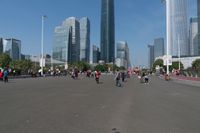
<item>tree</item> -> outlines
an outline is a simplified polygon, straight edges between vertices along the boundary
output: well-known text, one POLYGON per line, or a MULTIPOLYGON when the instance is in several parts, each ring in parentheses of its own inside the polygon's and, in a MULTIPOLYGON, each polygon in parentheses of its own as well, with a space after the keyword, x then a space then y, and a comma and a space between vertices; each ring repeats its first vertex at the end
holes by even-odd
POLYGON ((5 68, 5 67, 9 67, 9 65, 12 60, 8 54, 3 53, 3 54, 0 55, 0 67, 5 68))
POLYGON ((96 66, 95 69, 96 70, 103 72, 108 71, 108 67, 107 69, 106 65, 102 65, 100 64, 96 66))
POLYGON ((29 60, 22 60, 18 61, 13 61, 11 64, 12 67, 17 70, 24 74, 27 74, 29 69, 32 69, 33 67, 33 63, 29 60))
MULTIPOLYGON (((174 69, 178 70, 179 68, 179 61, 175 61, 177 62, 172 62, 172 66, 170 66, 170 70, 174 69)), ((180 69, 184 69, 182 62, 181 64, 180 62, 180 69)))
POLYGON ((153 67, 154 71, 156 67, 157 66, 163 67, 163 60, 162 59, 158 59, 154 62, 153 67))
POLYGON ((72 69, 75 67, 76 67, 80 70, 82 71, 86 71, 90 69, 91 67, 89 63, 82 61, 78 61, 80 62, 73 63, 69 65, 69 68, 72 69))
POLYGON ((200 70, 200 59, 196 59, 198 60, 193 61, 192 66, 195 70, 200 70))

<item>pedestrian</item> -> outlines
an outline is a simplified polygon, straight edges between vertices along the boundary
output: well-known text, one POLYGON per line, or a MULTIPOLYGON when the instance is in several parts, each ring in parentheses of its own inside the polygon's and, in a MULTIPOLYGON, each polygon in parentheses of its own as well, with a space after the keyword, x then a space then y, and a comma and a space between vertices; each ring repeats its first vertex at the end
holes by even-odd
POLYGON ((122 82, 125 82, 125 73, 124 70, 121 74, 122 82))
POLYGON ((0 80, 3 81, 3 73, 1 69, 0 70, 0 80))
POLYGON ((120 79, 121 75, 119 71, 120 70, 117 70, 115 78, 116 82, 116 86, 121 87, 120 79))
POLYGON ((95 79, 97 84, 99 84, 99 79, 101 74, 98 70, 96 71, 95 72, 95 79))
POLYGON ((143 71, 141 77, 140 82, 143 83, 145 82, 145 73, 143 71))
POLYGON ((145 84, 149 83, 149 78, 147 74, 146 73, 144 77, 145 83, 145 84))
POLYGON ((78 79, 78 75, 79 71, 78 68, 75 68, 74 72, 75 78, 76 79, 78 79))
POLYGON ((8 82, 8 70, 5 69, 3 73, 3 78, 5 83, 8 82))

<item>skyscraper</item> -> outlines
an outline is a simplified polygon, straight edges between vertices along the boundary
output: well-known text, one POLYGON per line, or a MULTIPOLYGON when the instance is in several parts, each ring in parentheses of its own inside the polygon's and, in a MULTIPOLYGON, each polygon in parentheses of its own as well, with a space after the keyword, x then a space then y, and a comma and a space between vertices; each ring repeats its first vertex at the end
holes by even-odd
POLYGON ((102 0, 101 15, 101 39, 100 43, 101 55, 101 60, 105 61, 107 63, 112 62, 114 60, 115 56, 115 32, 114 11, 114 0, 102 0))
POLYGON ((6 39, 4 40, 3 38, 3 52, 9 55, 10 55, 10 57, 14 60, 21 60, 21 41, 13 38, 9 38, 11 39, 6 39))
POLYGON ((188 38, 187 13, 187 0, 167 0, 169 7, 170 11, 168 12, 170 17, 169 23, 170 27, 169 26, 170 31, 169 40, 169 54, 173 56, 178 56, 178 50, 179 52, 178 45, 180 45, 181 50, 180 54, 182 55, 180 56, 188 56, 189 54, 189 47, 188 38))
POLYGON ((98 63, 100 59, 100 51, 98 47, 94 45, 93 46, 93 63, 98 63))
POLYGON ((4 53, 3 52, 3 38, 0 38, 0 54, 4 53))
POLYGON ((158 39, 154 39, 154 55, 155 59, 157 57, 159 57, 164 55, 164 38, 156 38, 158 39))
POLYGON ((197 9, 198 23, 198 53, 200 56, 200 0, 197 0, 197 9))
POLYGON ((154 59, 155 59, 154 54, 154 46, 152 45, 148 45, 148 58, 149 68, 151 69, 153 67, 154 59))
POLYGON ((54 31, 54 35, 53 52, 53 59, 60 61, 66 62, 70 63, 79 61, 80 59, 80 28, 79 21, 75 19, 77 18, 71 17, 67 19, 60 25, 62 26, 57 26, 54 31))
POLYGON ((128 45, 127 42, 122 41, 118 41, 120 42, 117 42, 117 52, 116 65, 119 67, 125 67, 126 69, 130 66, 129 51, 128 45))
POLYGON ((80 22, 80 60, 83 61, 88 62, 89 64, 90 58, 90 22, 88 18, 86 17, 82 18, 81 18, 79 22, 80 22))
POLYGON ((191 56, 195 56, 199 55, 198 39, 198 19, 196 18, 191 18, 190 21, 190 26, 189 35, 190 49, 190 54, 191 56))

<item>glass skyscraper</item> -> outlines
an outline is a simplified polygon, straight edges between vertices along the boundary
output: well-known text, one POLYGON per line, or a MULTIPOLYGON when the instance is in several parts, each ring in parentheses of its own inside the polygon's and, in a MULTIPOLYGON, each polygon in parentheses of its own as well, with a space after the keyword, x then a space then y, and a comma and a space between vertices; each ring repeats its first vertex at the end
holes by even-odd
POLYGON ((126 69, 130 66, 129 51, 128 45, 127 42, 122 41, 118 41, 120 42, 117 42, 117 52, 116 65, 119 67, 125 67, 126 69))
POLYGON ((74 17, 70 17, 63 22, 61 26, 57 26, 55 29, 54 34, 53 53, 53 59, 56 60, 64 62, 73 63, 71 62, 76 62, 80 60, 80 26, 78 21, 74 17))
POLYGON ((98 63, 100 59, 100 52, 99 48, 95 45, 93 45, 93 63, 98 63))
POLYGON ((154 39, 154 55, 155 59, 157 57, 159 57, 164 55, 164 38, 158 38, 154 39))
POLYGON ((154 46, 152 45, 148 45, 148 59, 149 67, 150 69, 154 66, 153 65, 155 59, 154 54, 154 46))
POLYGON ((188 32, 187 17, 187 0, 168 0, 170 8, 170 13, 169 11, 170 17, 170 31, 171 29, 170 42, 169 51, 172 56, 178 56, 179 51, 178 44, 180 47, 180 52, 181 56, 188 56, 189 54, 188 32))
POLYGON ((83 61, 88 62, 89 64, 90 58, 90 22, 88 18, 86 17, 82 18, 81 18, 79 22, 80 22, 80 60, 83 61))
POLYGON ((195 56, 199 55, 198 39, 198 19, 196 18, 191 18, 190 21, 190 25, 189 38, 190 42, 189 40, 190 44, 190 54, 191 56, 195 56))
POLYGON ((115 23, 114 18, 115 20, 114 13, 114 0, 102 0, 101 15, 101 39, 100 43, 101 55, 101 60, 105 61, 105 63, 113 62, 113 61, 115 57, 115 23))
POLYGON ((4 53, 3 52, 3 38, 0 38, 0 54, 4 53))
POLYGON ((10 38, 12 39, 6 39, 4 40, 3 38, 3 53, 5 53, 9 55, 13 60, 21 60, 21 41, 16 39, 10 38))
POLYGON ((200 0, 197 0, 197 9, 198 23, 198 53, 200 56, 200 0))

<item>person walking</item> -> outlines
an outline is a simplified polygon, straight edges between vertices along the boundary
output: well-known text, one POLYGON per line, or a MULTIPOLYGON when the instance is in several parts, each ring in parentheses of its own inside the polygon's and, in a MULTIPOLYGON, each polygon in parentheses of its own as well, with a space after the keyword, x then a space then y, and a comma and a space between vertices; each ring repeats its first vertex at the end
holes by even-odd
POLYGON ((149 83, 149 79, 148 74, 145 74, 144 78, 145 82, 145 84, 148 84, 149 83))
POLYGON ((98 70, 96 71, 95 72, 95 79, 97 84, 99 84, 99 79, 101 74, 98 70))
POLYGON ((3 81, 3 73, 0 68, 0 80, 3 81))
POLYGON ((116 82, 116 86, 119 87, 121 87, 120 79, 121 75, 119 71, 120 70, 117 70, 115 78, 116 82))
POLYGON ((8 70, 5 69, 3 73, 3 78, 5 83, 8 82, 8 70))
POLYGON ((122 72, 121 73, 122 82, 125 82, 125 72, 124 71, 122 72))

